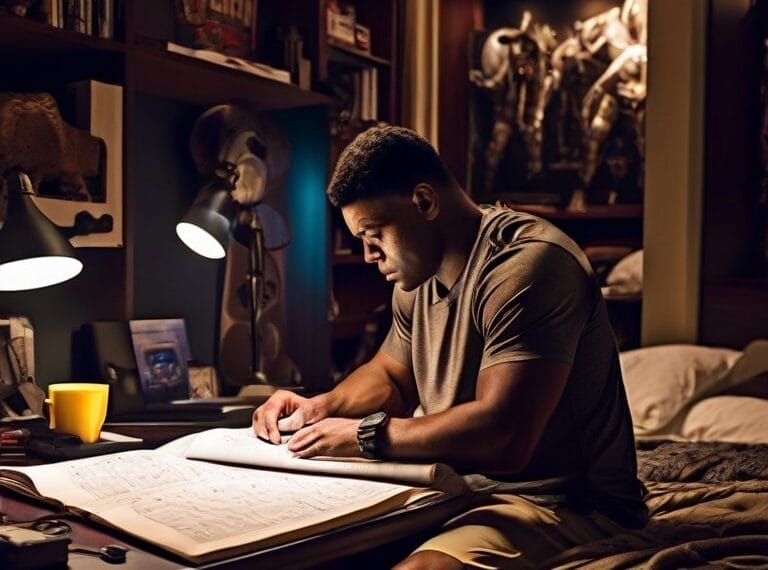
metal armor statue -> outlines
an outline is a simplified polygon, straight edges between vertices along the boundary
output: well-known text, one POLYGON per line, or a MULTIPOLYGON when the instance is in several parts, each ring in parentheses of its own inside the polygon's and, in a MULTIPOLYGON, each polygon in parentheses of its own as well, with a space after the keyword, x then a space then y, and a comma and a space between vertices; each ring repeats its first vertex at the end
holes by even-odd
POLYGON ((581 27, 579 36, 584 46, 597 57, 612 57, 607 67, 585 94, 581 106, 580 120, 583 137, 582 158, 580 176, 583 186, 586 190, 591 187, 600 162, 604 144, 621 115, 628 117, 632 127, 635 149, 641 160, 644 155, 644 120, 645 112, 647 55, 645 43, 646 34, 647 0, 626 0, 620 12, 617 8, 584 22, 581 27))
POLYGON ((578 21, 573 24, 570 36, 558 45, 552 53, 551 60, 553 83, 558 99, 557 116, 554 122, 557 141, 558 156, 568 159, 578 158, 584 133, 581 127, 581 104, 589 89, 611 63, 631 42, 626 26, 621 21, 621 9, 617 7, 583 21, 578 21))
POLYGON ((519 132, 526 151, 526 170, 529 179, 542 173, 542 149, 544 112, 552 91, 552 78, 549 72, 549 54, 554 46, 554 37, 548 26, 531 25, 530 12, 525 12, 519 28, 505 27, 493 31, 484 42, 481 57, 481 69, 470 69, 470 81, 488 93, 493 102, 493 123, 491 135, 485 153, 484 195, 493 193, 500 165, 513 132, 519 132))

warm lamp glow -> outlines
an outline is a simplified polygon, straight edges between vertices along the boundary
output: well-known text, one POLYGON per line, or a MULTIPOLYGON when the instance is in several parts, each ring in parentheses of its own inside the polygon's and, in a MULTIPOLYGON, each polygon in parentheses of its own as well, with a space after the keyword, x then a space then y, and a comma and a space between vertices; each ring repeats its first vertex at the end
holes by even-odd
POLYGON ((225 257, 225 249, 219 241, 204 229, 194 224, 186 222, 179 222, 176 227, 176 233, 183 243, 197 254, 210 259, 220 259, 225 257))
POLYGON ((0 291, 19 291, 50 286, 71 279, 80 273, 83 266, 71 245, 57 227, 37 208, 32 199, 34 193, 30 179, 24 172, 13 171, 6 174, 3 180, 3 197, 7 196, 8 202, 5 220, 0 231, 0 291))
POLYGON ((18 291, 45 287, 69 280, 81 272, 83 265, 78 259, 60 256, 46 256, 13 261, 0 265, 0 291, 18 291))

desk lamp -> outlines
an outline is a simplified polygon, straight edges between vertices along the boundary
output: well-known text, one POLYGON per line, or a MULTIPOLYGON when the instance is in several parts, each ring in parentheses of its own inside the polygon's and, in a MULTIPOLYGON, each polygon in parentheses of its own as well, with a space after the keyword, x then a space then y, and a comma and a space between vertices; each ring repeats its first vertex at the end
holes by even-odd
POLYGON ((0 215, 6 209, 5 221, 0 226, 0 291, 19 291, 45 287, 67 281, 80 273, 83 265, 76 255, 72 246, 59 230, 38 208, 31 199, 34 193, 29 177, 21 171, 11 171, 4 176, 2 191, 0 195, 0 215))
POLYGON ((264 284, 264 261, 265 249, 276 249, 287 244, 287 240, 278 238, 265 245, 264 233, 259 210, 265 210, 270 207, 263 204, 243 204, 232 199, 231 195, 236 186, 239 176, 236 166, 231 163, 226 163, 216 170, 216 178, 202 188, 192 206, 176 227, 177 234, 183 243, 199 255, 212 259, 222 259, 226 254, 230 235, 237 241, 248 248, 248 273, 247 277, 251 368, 250 366, 251 381, 256 384, 269 384, 262 368, 262 342, 260 328, 263 304, 264 284))
POLYGON ((246 277, 250 363, 246 387, 241 390, 241 394, 259 394, 258 385, 270 386, 264 368, 264 344, 262 336, 262 315, 265 304, 265 251, 284 247, 290 239, 286 224, 273 208, 263 202, 267 187, 267 147, 262 136, 257 133, 258 127, 245 112, 231 105, 220 105, 211 109, 198 118, 193 128, 191 140, 192 153, 199 170, 209 176, 209 182, 203 186, 189 210, 176 226, 176 232, 182 242, 199 255, 212 259, 221 259, 227 255, 230 238, 246 247, 248 252, 246 277))

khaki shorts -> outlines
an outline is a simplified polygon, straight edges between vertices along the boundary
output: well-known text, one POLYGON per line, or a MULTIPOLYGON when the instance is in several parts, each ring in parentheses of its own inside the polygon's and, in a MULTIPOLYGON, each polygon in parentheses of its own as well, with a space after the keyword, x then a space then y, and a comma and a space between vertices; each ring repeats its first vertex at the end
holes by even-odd
POLYGON ((607 538, 627 530, 599 513, 581 514, 565 506, 542 506, 518 495, 506 494, 494 494, 482 498, 479 503, 446 523, 441 532, 418 547, 415 551, 430 550, 442 552, 459 560, 468 568, 485 569, 508 568, 540 568, 549 566, 546 562, 566 550, 585 543, 607 538))

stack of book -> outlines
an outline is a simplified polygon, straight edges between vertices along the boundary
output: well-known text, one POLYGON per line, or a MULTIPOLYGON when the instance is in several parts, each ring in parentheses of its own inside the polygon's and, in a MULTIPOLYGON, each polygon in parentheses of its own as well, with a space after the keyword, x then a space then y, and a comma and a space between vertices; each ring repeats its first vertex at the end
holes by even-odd
POLYGON ((5 464, 13 464, 22 463, 26 456, 26 445, 30 436, 30 430, 26 428, 22 428, 14 426, 0 426, 0 463, 5 464))
POLYGON ((7 10, 15 15, 27 17, 41 21, 52 26, 104 38, 115 38, 115 0, 40 0, 36 2, 7 2, 7 10))

